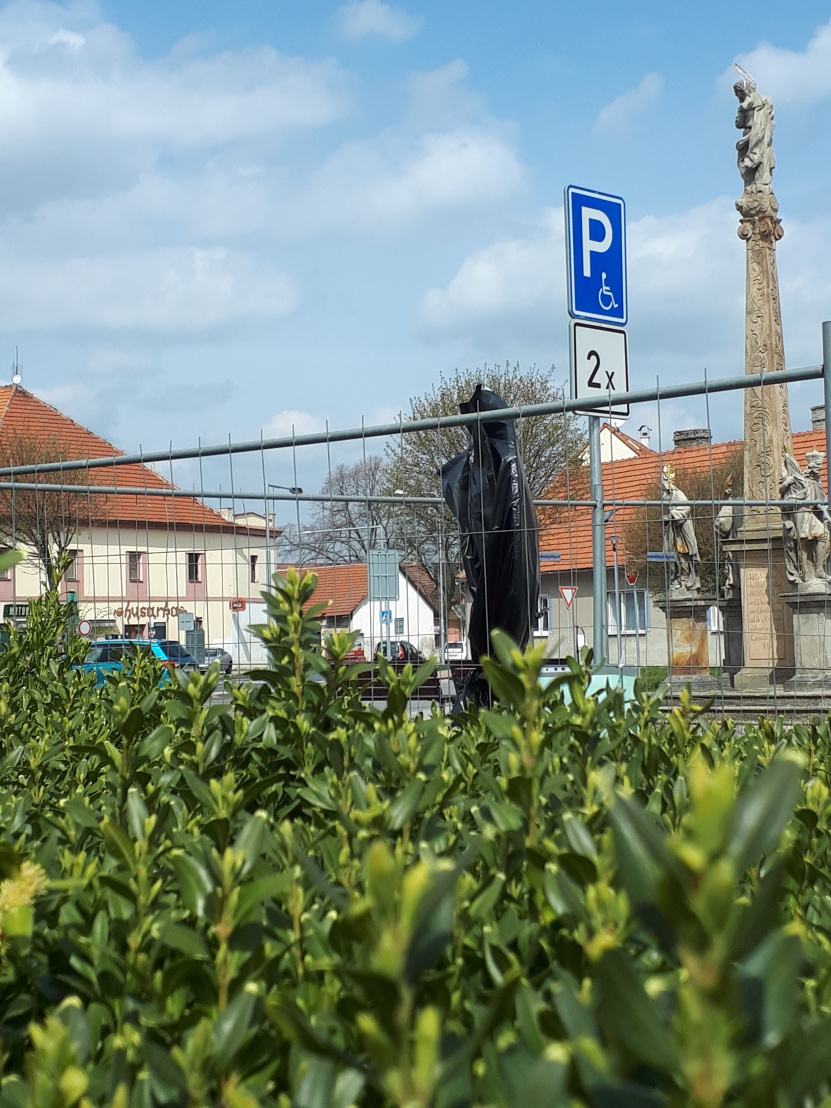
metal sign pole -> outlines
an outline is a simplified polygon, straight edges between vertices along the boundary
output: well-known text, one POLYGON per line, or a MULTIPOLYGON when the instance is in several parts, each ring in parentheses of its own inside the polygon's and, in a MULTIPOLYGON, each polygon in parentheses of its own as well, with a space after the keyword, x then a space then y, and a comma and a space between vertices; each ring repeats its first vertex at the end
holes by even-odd
POLYGON ((611 537, 614 557, 614 585, 616 612, 617 642, 617 665, 620 670, 623 664, 622 629, 622 625, 621 595, 619 581, 619 571, 617 541, 617 535, 615 532, 611 537))
POLYGON ((593 649, 595 666, 604 663, 607 655, 606 634, 606 570, 604 513, 600 437, 601 419, 597 416, 589 416, 590 477, 591 494, 594 504, 592 512, 593 582, 593 649))
POLYGON ((831 488, 828 476, 831 463, 831 320, 822 323, 823 380, 823 393, 825 412, 826 458, 826 482, 827 488, 831 488))
POLYGON ((571 608, 572 630, 574 650, 574 657, 579 660, 580 654, 577 632, 576 613, 576 605, 572 604, 571 608))

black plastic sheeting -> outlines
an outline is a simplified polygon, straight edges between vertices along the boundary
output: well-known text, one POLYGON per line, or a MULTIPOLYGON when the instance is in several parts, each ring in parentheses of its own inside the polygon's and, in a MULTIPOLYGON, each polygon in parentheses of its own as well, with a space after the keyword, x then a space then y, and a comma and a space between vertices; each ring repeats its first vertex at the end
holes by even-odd
MULTIPOLYGON (((441 470, 443 498, 459 524, 461 553, 469 591, 472 597, 468 633, 470 656, 474 662, 491 653, 490 632, 497 627, 509 635, 523 650, 530 641, 538 613, 540 587, 538 522, 518 450, 514 420, 468 424, 471 441, 468 447, 445 464, 441 470)), ((502 398, 479 384, 470 400, 459 405, 462 413, 493 411, 509 407, 502 398)), ((480 705, 490 702, 487 688, 480 671, 472 673, 460 692, 458 708, 472 702, 480 705)))

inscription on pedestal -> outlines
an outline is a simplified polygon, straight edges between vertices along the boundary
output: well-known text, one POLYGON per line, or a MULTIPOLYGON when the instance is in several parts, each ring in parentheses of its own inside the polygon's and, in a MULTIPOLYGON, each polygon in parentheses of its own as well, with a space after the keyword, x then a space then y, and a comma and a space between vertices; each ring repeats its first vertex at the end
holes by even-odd
POLYGON ((793 666, 793 635, 789 613, 778 596, 787 588, 784 566, 780 563, 771 566, 743 566, 742 581, 744 632, 744 666, 768 668, 793 666))

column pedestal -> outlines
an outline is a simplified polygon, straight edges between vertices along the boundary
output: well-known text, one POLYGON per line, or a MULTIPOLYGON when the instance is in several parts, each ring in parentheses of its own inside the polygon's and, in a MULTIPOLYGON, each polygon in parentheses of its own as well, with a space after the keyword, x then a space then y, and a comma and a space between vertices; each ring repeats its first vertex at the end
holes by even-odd
POLYGON ((733 678, 734 687, 740 691, 763 691, 794 676, 794 649, 792 613, 781 597, 790 587, 786 577, 781 532, 781 514, 776 510, 762 516, 745 516, 745 525, 736 537, 725 544, 735 555, 739 568, 740 579, 743 657, 742 666, 733 678))
POLYGON ((785 686, 796 691, 806 691, 831 692, 831 595, 828 591, 818 592, 790 591, 780 597, 792 614, 795 673, 785 686))
POLYGON ((668 664, 670 688, 675 691, 689 684, 696 693, 714 692, 718 685, 710 674, 707 620, 707 609, 715 603, 715 597, 695 596, 675 596, 670 594, 655 601, 665 614, 669 633, 669 660, 668 664))

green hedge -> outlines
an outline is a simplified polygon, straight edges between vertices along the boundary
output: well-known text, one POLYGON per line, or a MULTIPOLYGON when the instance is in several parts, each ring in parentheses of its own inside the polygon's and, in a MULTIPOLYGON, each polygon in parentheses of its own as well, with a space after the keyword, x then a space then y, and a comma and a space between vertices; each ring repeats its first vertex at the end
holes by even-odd
POLYGON ((580 667, 543 691, 537 681, 542 651, 521 654, 498 634, 486 669, 498 706, 457 723, 438 714, 408 719, 407 700, 430 670, 395 672, 380 662, 390 692, 383 711, 363 704, 342 660, 352 640, 338 633, 324 661, 314 612, 303 614, 316 582, 290 574, 268 597, 269 624, 261 630, 272 661, 259 683, 232 687, 231 704, 214 703, 219 673, 181 675, 167 687, 148 658, 96 690, 63 638, 65 613, 53 595, 34 605, 28 629, 0 657, 0 1052, 0 1106, 375 1108, 494 1106, 810 1106, 831 1104, 831 877, 829 873, 829 727, 706 725, 688 700, 666 716, 645 689, 630 708, 614 693, 590 700, 580 667))

